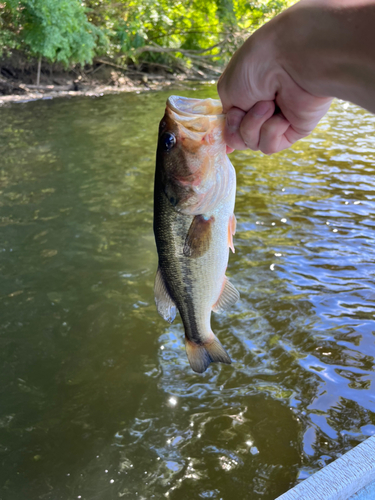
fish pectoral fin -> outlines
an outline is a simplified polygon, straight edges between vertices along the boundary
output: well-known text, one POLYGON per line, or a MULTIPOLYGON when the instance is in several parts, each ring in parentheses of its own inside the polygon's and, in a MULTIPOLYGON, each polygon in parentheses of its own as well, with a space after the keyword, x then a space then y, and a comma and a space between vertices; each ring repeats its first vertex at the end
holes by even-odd
POLYGON ((215 313, 221 313, 227 310, 232 306, 239 300, 240 296, 239 292, 229 280, 226 276, 222 292, 218 300, 214 305, 212 309, 215 313))
POLYGON ((174 302, 170 296, 166 286, 159 267, 158 268, 155 280, 154 291, 155 302, 157 307, 158 312, 164 319, 170 323, 174 321, 176 314, 176 307, 174 302))
POLYGON ((208 367, 211 362, 221 362, 227 364, 231 364, 231 360, 228 354, 216 336, 212 334, 213 338, 208 342, 199 345, 185 338, 186 351, 191 368, 198 373, 203 373, 208 367))
POLYGON ((187 257, 195 258, 200 257, 206 253, 209 247, 211 241, 212 231, 212 223, 214 222, 214 218, 212 215, 208 220, 202 215, 198 215, 194 217, 194 218, 190 226, 185 242, 183 250, 183 254, 187 257))
POLYGON ((228 228, 228 244, 233 253, 235 253, 235 250, 233 240, 233 236, 235 235, 236 229, 236 218, 234 214, 233 213, 229 219, 228 228))

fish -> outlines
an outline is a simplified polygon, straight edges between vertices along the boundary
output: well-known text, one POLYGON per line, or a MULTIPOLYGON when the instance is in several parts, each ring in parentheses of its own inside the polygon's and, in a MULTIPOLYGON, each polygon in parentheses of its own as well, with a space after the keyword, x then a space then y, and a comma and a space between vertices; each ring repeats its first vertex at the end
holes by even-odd
POLYGON ((236 172, 226 153, 226 146, 223 136, 225 118, 220 100, 212 99, 197 99, 170 95, 167 101, 166 110, 159 127, 154 186, 154 232, 158 258, 158 265, 154 289, 155 301, 158 312, 168 322, 173 322, 178 309, 185 331, 185 344, 188 360, 193 371, 199 373, 205 372, 211 362, 231 363, 230 357, 211 328, 211 312, 219 313, 231 308, 239 298, 239 293, 226 276, 230 248, 234 252, 233 237, 236 230, 236 219, 234 213, 236 186, 236 172))

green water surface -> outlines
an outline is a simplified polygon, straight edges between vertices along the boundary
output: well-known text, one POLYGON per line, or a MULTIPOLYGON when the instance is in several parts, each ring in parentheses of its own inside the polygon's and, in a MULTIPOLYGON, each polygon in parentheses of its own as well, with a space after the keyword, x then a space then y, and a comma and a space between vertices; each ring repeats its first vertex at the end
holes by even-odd
POLYGON ((241 300, 228 314, 213 316, 213 328, 233 360, 232 366, 214 364, 203 376, 193 373, 187 361, 180 319, 171 326, 158 316, 152 295, 157 259, 152 229, 154 161, 158 126, 169 93, 201 98, 216 96, 213 85, 167 92, 80 97, 14 104, 0 109, 0 500, 206 499, 273 499, 375 432, 374 320, 375 303, 375 117, 347 103, 336 102, 314 134, 291 149, 271 157, 248 151, 231 154, 238 178, 236 253, 230 256, 228 274, 241 294, 241 300))

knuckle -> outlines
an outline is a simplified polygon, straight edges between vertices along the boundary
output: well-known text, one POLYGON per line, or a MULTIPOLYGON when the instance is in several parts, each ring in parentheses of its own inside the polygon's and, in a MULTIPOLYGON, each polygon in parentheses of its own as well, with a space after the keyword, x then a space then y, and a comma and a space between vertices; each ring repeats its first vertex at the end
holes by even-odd
POLYGON ((265 121, 262 127, 262 132, 268 136, 271 137, 275 134, 275 125, 272 119, 267 121, 265 121))
POLYGON ((244 137, 242 135, 242 139, 247 148, 254 150, 252 151, 257 151, 259 150, 259 146, 258 141, 256 138, 250 136, 244 137))
POLYGON ((224 135, 225 143, 230 147, 237 150, 241 150, 246 149, 246 145, 243 140, 239 133, 235 134, 226 134, 224 135))
POLYGON ((252 129, 248 127, 240 127, 240 133, 243 141, 247 147, 255 151, 259 150, 259 129, 252 129))
POLYGON ((262 137, 260 143, 260 149, 263 153, 267 155, 271 155, 280 151, 282 148, 281 149, 280 139, 276 137, 271 137, 264 134, 264 136, 262 133, 262 137))
POLYGON ((266 145, 261 148, 261 152, 269 156, 275 153, 279 152, 279 149, 273 145, 266 145))

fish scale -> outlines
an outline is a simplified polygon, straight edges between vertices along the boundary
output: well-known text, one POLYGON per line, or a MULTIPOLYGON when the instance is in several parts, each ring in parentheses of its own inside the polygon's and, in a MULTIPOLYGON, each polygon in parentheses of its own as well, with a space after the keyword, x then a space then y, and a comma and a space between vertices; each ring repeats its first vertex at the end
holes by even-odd
MULTIPOLYGON (((155 288, 155 297, 158 310, 164 318, 173 321, 177 307, 184 325, 188 358, 194 371, 201 372, 206 370, 210 362, 220 361, 229 364, 230 358, 210 328, 211 310, 222 310, 232 305, 238 298, 238 293, 226 278, 225 273, 228 261, 235 196, 235 171, 225 153, 225 144, 217 129, 223 125, 222 115, 216 120, 210 119, 208 130, 203 127, 203 139, 195 133, 194 140, 192 157, 185 140, 187 121, 186 117, 189 99, 184 98, 184 123, 179 128, 176 118, 168 121, 168 100, 166 114, 161 123, 155 178, 154 205, 154 230, 159 259, 159 265, 155 288), (204 214, 188 213, 195 210, 191 201, 195 196, 198 200, 196 206, 205 207, 205 200, 209 200, 204 214), (216 135, 216 143, 221 142, 221 148, 210 139, 210 144, 205 146, 204 139, 206 133, 216 135), (181 168, 182 164, 185 177, 180 178, 180 185, 174 186, 176 174, 181 168), (198 159, 200 153, 201 163, 205 165, 205 176, 200 177, 198 159), (196 178, 189 169, 190 163, 194 165, 196 178), (198 193, 198 196, 190 186, 187 177, 198 193), (199 195, 207 189, 206 198, 199 195), (216 192, 225 196, 215 197, 216 192), (211 184, 207 187, 207 177, 211 184), (227 185, 218 184, 226 181, 227 185)), ((197 125, 197 114, 192 113, 195 125, 197 125)), ((199 109, 204 109, 204 100, 199 109)))

